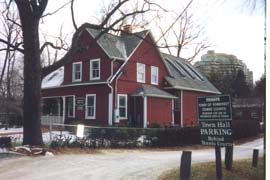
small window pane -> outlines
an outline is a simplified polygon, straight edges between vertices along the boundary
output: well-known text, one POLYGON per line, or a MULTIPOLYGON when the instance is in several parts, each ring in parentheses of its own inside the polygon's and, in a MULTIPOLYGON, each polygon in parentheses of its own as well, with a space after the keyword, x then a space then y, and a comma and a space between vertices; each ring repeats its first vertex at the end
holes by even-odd
POLYGON ((126 112, 125 108, 119 108, 119 113, 120 117, 126 117, 126 112))
POLYGON ((126 102, 125 101, 125 97, 120 97, 119 100, 119 105, 121 106, 125 106, 126 102))
POLYGON ((93 106, 94 104, 94 97, 93 96, 89 96, 88 99, 88 106, 93 106))

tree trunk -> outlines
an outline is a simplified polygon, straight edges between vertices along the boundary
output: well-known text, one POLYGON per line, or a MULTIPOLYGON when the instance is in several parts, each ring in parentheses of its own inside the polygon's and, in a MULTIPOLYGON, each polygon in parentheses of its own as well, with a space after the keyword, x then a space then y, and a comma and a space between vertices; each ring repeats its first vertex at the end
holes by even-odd
POLYGON ((39 21, 33 20, 32 25, 27 26, 23 28, 24 45, 25 50, 24 59, 24 85, 23 112, 24 116, 23 119, 24 135, 23 144, 36 145, 43 145, 41 127, 41 109, 40 105, 41 89, 41 67, 39 49, 39 38, 38 29, 39 21))
POLYGON ((32 145, 43 146, 42 134, 41 127, 41 108, 40 104, 41 92, 41 69, 40 52, 39 50, 40 46, 39 41, 39 23, 40 17, 35 15, 32 11, 28 1, 23 1, 19 0, 21 1, 16 1, 19 11, 22 28, 23 35, 24 49, 24 86, 23 109, 23 129, 24 127, 23 136, 23 145, 32 145))

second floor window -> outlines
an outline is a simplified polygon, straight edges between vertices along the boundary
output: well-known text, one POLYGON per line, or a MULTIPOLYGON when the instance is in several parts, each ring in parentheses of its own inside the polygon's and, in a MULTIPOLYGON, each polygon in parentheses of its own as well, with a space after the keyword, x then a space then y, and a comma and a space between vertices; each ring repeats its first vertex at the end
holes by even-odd
POLYGON ((100 78, 100 59, 92 59, 94 60, 90 60, 90 80, 99 80, 100 78))
POLYGON ((137 63, 137 82, 140 82, 145 83, 145 64, 139 63, 137 63))
POLYGON ((151 67, 151 84, 158 85, 158 67, 152 66, 151 67))
POLYGON ((75 62, 77 63, 73 63, 72 68, 72 81, 74 82, 81 81, 82 77, 82 62, 75 62))

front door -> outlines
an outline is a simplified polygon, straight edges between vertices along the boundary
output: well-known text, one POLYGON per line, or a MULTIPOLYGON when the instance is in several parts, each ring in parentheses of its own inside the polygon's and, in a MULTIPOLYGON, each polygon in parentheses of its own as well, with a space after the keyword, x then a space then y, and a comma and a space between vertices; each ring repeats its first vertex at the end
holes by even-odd
POLYGON ((134 127, 138 127, 142 128, 143 126, 143 98, 141 97, 137 97, 135 96, 131 98, 131 108, 132 106, 131 111, 132 111, 131 114, 132 114, 131 119, 131 125, 134 127))

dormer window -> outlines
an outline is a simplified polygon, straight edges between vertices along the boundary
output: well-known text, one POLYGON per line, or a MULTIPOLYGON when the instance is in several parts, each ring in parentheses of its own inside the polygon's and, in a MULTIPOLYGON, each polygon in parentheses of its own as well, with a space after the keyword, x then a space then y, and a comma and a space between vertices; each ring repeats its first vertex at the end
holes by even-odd
POLYGON ((90 80, 99 80, 100 78, 100 59, 94 59, 90 60, 90 80))
POLYGON ((137 63, 137 82, 145 83, 145 64, 139 63, 137 63))
POLYGON ((82 62, 75 62, 77 63, 73 63, 72 66, 72 81, 74 82, 78 82, 82 80, 82 62))

